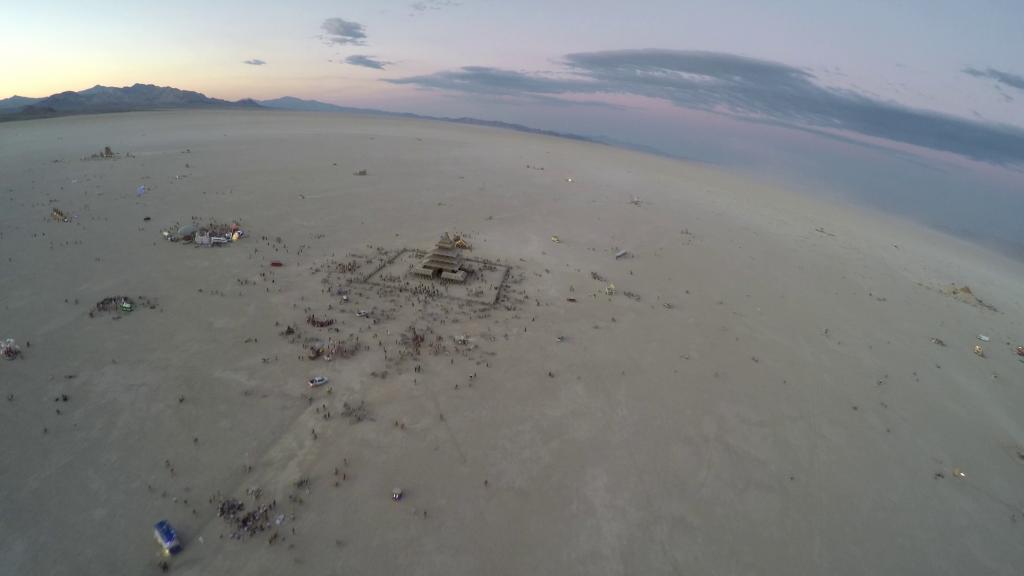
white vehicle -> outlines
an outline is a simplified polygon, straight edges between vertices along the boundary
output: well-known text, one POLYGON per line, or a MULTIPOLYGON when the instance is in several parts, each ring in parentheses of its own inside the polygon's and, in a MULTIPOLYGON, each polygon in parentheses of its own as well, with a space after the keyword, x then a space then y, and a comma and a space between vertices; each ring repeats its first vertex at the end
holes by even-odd
POLYGON ((314 388, 322 386, 328 383, 328 379, 323 376, 318 376, 311 378, 308 382, 310 388, 314 388))

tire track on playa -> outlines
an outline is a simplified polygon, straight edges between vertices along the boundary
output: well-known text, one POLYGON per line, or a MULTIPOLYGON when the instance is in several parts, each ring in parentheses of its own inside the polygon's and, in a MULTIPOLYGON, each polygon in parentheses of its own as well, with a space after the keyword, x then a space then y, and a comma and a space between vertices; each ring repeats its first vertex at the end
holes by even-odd
MULTIPOLYGON (((699 474, 699 478, 693 494, 694 500, 701 500, 707 485, 710 474, 713 468, 713 459, 715 455, 715 444, 717 436, 717 426, 712 419, 712 429, 708 435, 706 443, 706 453, 699 474)), ((657 538, 660 551, 669 564, 673 574, 679 576, 684 573, 679 564, 679 560, 670 548, 666 537, 657 538)), ((654 511, 659 509, 658 501, 644 483, 636 483, 643 494, 645 507, 654 511)), ((640 470, 644 469, 635 452, 627 451, 631 461, 631 469, 640 470)), ((674 519, 669 516, 669 523, 674 519)))
MULTIPOLYGON (((212 493, 219 496, 234 497, 247 501, 244 495, 248 487, 261 487, 269 500, 278 500, 270 494, 279 493, 281 498, 287 497, 289 487, 295 479, 301 478, 310 467, 310 463, 317 461, 322 451, 323 442, 318 440, 311 434, 303 434, 299 428, 321 421, 314 402, 301 412, 296 417, 256 460, 249 460, 246 452, 247 465, 254 473, 245 473, 243 478, 229 491, 216 490, 212 493)), ((200 521, 192 537, 193 543, 218 545, 222 547, 230 538, 221 539, 213 537, 224 530, 219 528, 219 516, 212 508, 204 521, 200 521)), ((224 556, 214 552, 211 557, 205 559, 202 563, 182 568, 185 574, 204 573, 211 567, 210 563, 224 562, 224 556)), ((281 501, 273 513, 287 515, 287 501, 281 501)))
POLYGON ((439 415, 442 424, 453 447, 463 464, 467 464, 468 461, 462 448, 457 438, 451 428, 446 418, 444 417, 442 408, 435 392, 429 383, 424 383, 429 397, 439 415))
POLYGON ((697 488, 695 494, 696 497, 701 497, 706 487, 712 466, 712 459, 714 455, 714 445, 717 434, 717 426, 714 426, 714 430, 711 431, 706 443, 706 455, 703 463, 701 467, 697 488))
MULTIPOLYGON (((253 473, 248 473, 229 491, 215 491, 218 495, 238 498, 249 503, 244 495, 247 488, 257 486, 263 489, 266 503, 270 499, 276 499, 279 505, 272 515, 283 514, 288 517, 290 509, 286 500, 295 480, 304 476, 314 463, 320 460, 325 448, 327 433, 318 438, 304 431, 315 429, 315 425, 323 421, 316 408, 324 399, 312 403, 296 417, 257 459, 249 461, 253 473)), ((218 539, 216 534, 224 532, 216 512, 211 510, 205 519, 199 522, 193 540, 203 539, 204 543, 222 547, 229 539, 218 539)), ((219 567, 226 557, 215 551, 211 556, 196 566, 182 567, 185 574, 206 573, 212 566, 219 567)), ((468 461, 458 440, 447 421, 443 420, 445 432, 463 464, 468 461)), ((441 405, 434 390, 426 383, 427 396, 441 415, 441 405)), ((284 527, 274 526, 268 533, 257 534, 256 538, 265 537, 284 527)))
MULTIPOLYGON (((654 511, 651 516, 656 522, 652 522, 643 530, 655 545, 674 575, 680 575, 684 573, 679 564, 679 559, 673 553, 668 540, 673 524, 678 518, 671 514, 667 514, 645 481, 630 482, 630 488, 638 492, 638 500, 646 510, 654 511), (658 524, 665 529, 663 534, 658 535, 658 524)), ((619 407, 616 411, 604 416, 609 425, 609 430, 629 429, 630 414, 621 408, 627 404, 623 395, 628 393, 622 388, 617 386, 614 391, 606 389, 601 392, 613 398, 611 405, 619 407)), ((633 471, 646 470, 649 464, 642 458, 641 452, 618 446, 616 442, 615 451, 628 461, 627 469, 633 471)), ((710 445, 713 439, 709 440, 709 450, 704 462, 702 473, 703 477, 694 491, 694 498, 699 499, 707 479, 711 452, 710 445)), ((621 360, 620 365, 626 367, 630 373, 639 365, 643 365, 643 359, 634 354, 621 360)), ((631 571, 623 563, 621 553, 616 546, 617 558, 621 569, 627 573, 631 571)), ((619 515, 613 512, 617 519, 626 519, 625 515, 619 515)), ((636 518, 634 529, 640 528, 636 518)), ((617 541, 622 538, 613 538, 617 541)))
MULTIPOLYGON (((656 540, 662 555, 667 561, 674 575, 679 576, 684 573, 679 565, 679 560, 670 548, 666 537, 656 537, 652 534, 652 539, 656 540)), ((660 510, 657 501, 644 482, 638 482, 633 485, 641 492, 644 506, 650 510, 660 510)), ((640 460, 636 452, 627 450, 625 453, 630 461, 630 470, 645 470, 645 463, 640 460)), ((709 440, 709 453, 705 461, 703 478, 700 482, 695 493, 695 498, 699 498, 707 478, 710 458, 710 445, 712 440, 709 440)), ((669 524, 674 520, 670 515, 667 519, 669 524)))
MULTIPOLYGON (((813 383, 807 397, 810 412, 804 420, 810 426, 809 443, 810 462, 808 468, 810 482, 815 486, 821 485, 819 441, 822 437, 819 417, 821 404, 820 399, 821 385, 813 383)), ((820 490, 813 490, 813 512, 810 519, 812 526, 812 558, 815 566, 821 566, 821 537, 822 531, 821 520, 824 508, 824 492, 820 490)), ((801 357, 799 366, 813 366, 815 355, 810 349, 809 343, 802 337, 797 337, 800 344, 799 352, 801 357)), ((810 381, 815 383, 815 374, 809 374, 810 381)), ((821 379, 829 380, 828 374, 822 374, 821 379)))

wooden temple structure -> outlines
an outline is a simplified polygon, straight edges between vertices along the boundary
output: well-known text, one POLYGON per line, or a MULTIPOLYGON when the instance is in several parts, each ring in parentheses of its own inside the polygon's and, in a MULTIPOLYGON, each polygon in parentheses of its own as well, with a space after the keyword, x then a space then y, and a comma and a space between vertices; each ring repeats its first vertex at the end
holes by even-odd
POLYGON ((467 276, 467 271, 464 267, 463 260, 455 241, 446 231, 436 244, 434 249, 421 261, 419 265, 412 269, 413 273, 421 276, 432 277, 439 274, 441 279, 459 283, 464 282, 467 276))

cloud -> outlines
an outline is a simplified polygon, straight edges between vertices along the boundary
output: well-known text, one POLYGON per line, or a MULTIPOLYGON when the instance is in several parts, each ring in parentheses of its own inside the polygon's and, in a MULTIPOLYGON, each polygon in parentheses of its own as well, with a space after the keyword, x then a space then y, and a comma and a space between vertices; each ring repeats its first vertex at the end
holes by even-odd
POLYGON ((392 83, 480 95, 556 97, 567 94, 626 94, 662 99, 681 107, 697 109, 753 120, 770 121, 797 127, 838 130, 954 153, 995 164, 1024 166, 1024 129, 986 123, 905 106, 849 90, 822 86, 810 71, 779 63, 723 53, 648 49, 577 53, 564 56, 564 73, 556 75, 471 66, 426 75, 384 80, 392 83))
POLYGON ((1006 102, 1013 102, 1014 98, 1000 87, 999 84, 995 84, 995 89, 1004 100, 1006 102))
POLYGON ((455 71, 444 71, 428 75, 383 80, 395 84, 408 84, 447 91, 468 93, 483 97, 505 97, 529 101, 554 106, 585 106, 619 110, 626 109, 620 105, 593 100, 585 101, 571 100, 557 97, 557 95, 571 93, 590 93, 595 92, 593 83, 586 83, 549 76, 512 71, 489 67, 475 66, 467 66, 455 71))
POLYGON ((366 37, 364 26, 360 23, 348 21, 338 17, 325 19, 320 28, 326 33, 320 36, 329 43, 343 45, 364 45, 366 37))
POLYGON ((260 59, 249 59, 242 62, 245 64, 256 66, 261 66, 266 65, 266 62, 260 59))
POLYGON ((369 55, 352 55, 345 58, 345 63, 350 65, 382 70, 393 63, 392 62, 379 60, 369 55))
POLYGON ((424 12, 432 10, 439 10, 443 8, 454 6, 458 6, 462 3, 454 0, 420 0, 409 5, 411 9, 417 12, 424 12))
POLYGON ((971 67, 967 67, 961 71, 964 73, 975 77, 992 79, 999 83, 1019 90, 1024 91, 1024 76, 1019 75, 991 68, 983 70, 971 67))
POLYGON ((575 79, 567 79, 533 73, 528 73, 481 66, 467 66, 453 71, 443 71, 427 75, 390 79, 384 81, 395 84, 410 84, 428 88, 479 94, 517 96, 524 95, 578 93, 598 92, 599 84, 575 79))

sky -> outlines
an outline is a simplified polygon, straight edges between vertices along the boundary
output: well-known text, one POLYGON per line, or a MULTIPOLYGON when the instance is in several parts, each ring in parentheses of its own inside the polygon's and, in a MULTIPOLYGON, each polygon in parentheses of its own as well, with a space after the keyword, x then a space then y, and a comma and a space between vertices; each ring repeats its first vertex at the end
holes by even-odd
MULTIPOLYGON (((0 96, 40 96, 99 85, 158 84, 199 91, 213 97, 265 99, 288 95, 345 105, 445 116, 472 116, 606 138, 697 160, 740 167, 834 187, 919 217, 924 212, 946 213, 940 225, 950 227, 950 214, 971 212, 949 199, 970 188, 973 201, 996 199, 1014 209, 1024 164, 1024 6, 1020 0, 861 0, 664 0, 610 1, 390 0, 279 2, 250 1, 104 2, 102 11, 93 3, 58 0, 37 3, 0 1, 0 96), (865 182, 859 169, 838 183, 830 176, 853 164, 869 171, 893 163, 884 182, 865 182), (929 206, 922 208, 921 188, 938 189, 929 206)), ((1004 230, 996 235, 1024 245, 1024 229, 995 212, 966 227, 1004 230)))
POLYGON ((649 48, 718 52, 757 58, 809 70, 822 82, 937 111, 1024 125, 1024 82, 1016 87, 984 73, 990 69, 1024 79, 1024 32, 1024 3, 1014 0, 902 0, 846 2, 822 0, 572 1, 425 0, 324 2, 182 1, 172 3, 107 1, 101 11, 89 2, 54 0, 36 3, 0 1, 0 40, 3 44, 0 95, 38 96, 100 84, 121 85, 142 82, 189 88, 222 98, 271 97, 284 93, 366 105, 383 99, 400 103, 421 97, 379 79, 418 75, 470 65, 522 71, 558 71, 560 58, 570 53, 649 48), (351 22, 362 29, 358 44, 341 44, 322 27, 330 18, 351 22), (343 63, 349 56, 366 56, 387 64, 383 70, 343 63))

